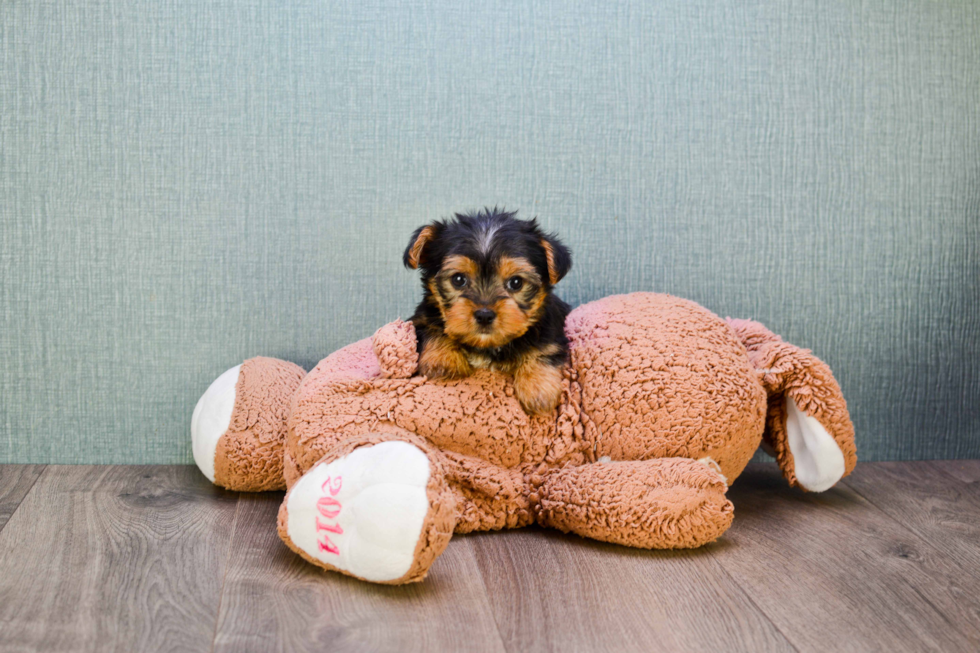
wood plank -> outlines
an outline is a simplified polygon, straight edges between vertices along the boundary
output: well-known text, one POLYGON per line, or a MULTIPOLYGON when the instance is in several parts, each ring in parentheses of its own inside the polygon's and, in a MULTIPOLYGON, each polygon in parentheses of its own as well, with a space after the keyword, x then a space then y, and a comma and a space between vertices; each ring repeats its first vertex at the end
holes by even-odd
POLYGON ((524 530, 470 535, 504 643, 509 651, 576 650, 641 651, 785 651, 793 648, 717 563, 718 544, 691 551, 645 551, 602 543, 532 527, 524 530))
POLYGON ((275 519, 282 493, 238 496, 215 489, 192 467, 70 467, 0 466, 0 514, 10 519, 0 533, 0 650, 203 650, 210 646, 227 651, 276 650, 692 650, 977 649, 980 645, 980 495, 976 461, 862 464, 841 486, 819 496, 789 489, 772 465, 752 465, 729 493, 737 507, 734 527, 720 542, 695 552, 640 552, 538 529, 455 537, 424 584, 399 587, 376 586, 318 570, 289 552, 275 534, 275 519))
POLYGON ((470 543, 466 538, 454 538, 422 584, 388 586, 371 584, 317 568, 287 549, 276 534, 276 517, 283 494, 244 495, 234 536, 215 641, 215 651, 243 652, 250 651, 504 651, 470 543))
POLYGON ((2 531, 7 522, 30 490, 44 469, 44 465, 23 465, 5 464, 0 466, 0 531, 2 531))
POLYGON ((238 496, 215 488, 195 468, 186 466, 96 467, 48 466, 0 535, 0 649, 76 651, 152 651, 207 650, 211 645, 216 619, 221 585, 238 496))
POLYGON ((943 470, 946 473, 962 482, 980 487, 980 460, 973 459, 971 460, 960 460, 932 461, 931 465, 943 470))
MULTIPOLYGON (((967 484, 952 478, 939 466, 929 462, 889 462, 860 464, 845 483, 879 509, 917 534, 957 563, 973 570, 980 570, 980 497, 967 484)), ((980 604, 974 599, 977 610, 974 616, 980 621, 980 604)))
POLYGON ((797 649, 804 651, 849 650, 975 650, 980 643, 975 594, 980 583, 975 570, 966 569, 937 549, 932 543, 905 528, 846 485, 839 485, 826 493, 814 494, 788 488, 774 464, 751 465, 729 492, 737 511, 733 527, 725 537, 728 545, 718 552, 718 560, 797 649))

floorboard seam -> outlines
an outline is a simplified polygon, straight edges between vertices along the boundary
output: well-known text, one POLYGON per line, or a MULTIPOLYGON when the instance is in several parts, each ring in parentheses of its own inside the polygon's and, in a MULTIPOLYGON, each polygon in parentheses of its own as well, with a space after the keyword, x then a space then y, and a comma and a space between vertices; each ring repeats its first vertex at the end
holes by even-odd
POLYGON ((787 635, 762 607, 758 605, 750 593, 728 570, 719 559, 714 561, 721 570, 743 594, 751 604, 773 627, 784 639, 784 640, 794 651, 801 652, 795 645, 787 635))
POLYGON ((41 467, 40 471, 34 478, 30 486, 9 516, 3 524, 0 524, 0 534, 6 526, 13 518, 24 502, 31 493, 39 480, 49 467, 50 466, 46 464, 41 467))
POLYGON ((216 645, 216 640, 221 618, 221 613, 228 572, 231 565, 231 554, 235 536, 242 500, 242 496, 240 492, 236 501, 236 508, 231 529, 224 563, 225 567, 222 576, 214 629, 210 651, 212 653, 214 652, 216 645))
POLYGON ((848 482, 847 480, 842 480, 840 483, 856 494, 888 519, 898 525, 904 530, 910 533, 918 539, 922 541, 937 553, 948 559, 948 557, 932 545, 929 537, 919 532, 912 527, 894 517, 884 510, 874 501, 848 482))
POLYGON ((490 595, 483 572, 482 566, 480 565, 475 544, 470 540, 466 540, 469 546, 480 575, 481 585, 484 590, 484 595, 497 632, 502 649, 507 653, 512 652, 507 644, 500 630, 500 626, 498 621, 497 616, 490 599, 490 595))
MULTIPOLYGON (((960 459, 954 459, 950 460, 943 460, 923 461, 931 463, 930 468, 937 470, 945 477, 953 481, 957 484, 965 488, 969 488, 972 484, 961 479, 955 476, 944 468, 944 466, 936 463, 955 462, 960 459)), ((965 460, 974 460, 972 459, 962 459, 965 460)))
MULTIPOLYGON (((959 566, 954 559, 932 545, 930 538, 894 517, 885 511, 873 501, 844 479, 840 483, 860 497, 881 514, 907 532, 913 536, 936 555, 947 561, 954 566, 959 566)), ((954 629, 969 641, 974 637, 949 621, 944 612, 923 596, 917 587, 910 585, 918 595, 945 621, 950 624, 954 629)))

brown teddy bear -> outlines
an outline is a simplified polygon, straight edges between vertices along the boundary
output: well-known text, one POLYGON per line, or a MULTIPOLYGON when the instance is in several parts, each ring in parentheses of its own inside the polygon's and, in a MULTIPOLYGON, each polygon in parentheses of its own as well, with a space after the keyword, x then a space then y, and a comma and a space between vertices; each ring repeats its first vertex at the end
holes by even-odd
POLYGON ((662 294, 638 293, 605 298, 576 308, 566 321, 571 363, 564 368, 562 400, 552 415, 530 416, 519 406, 510 377, 483 369, 462 380, 438 381, 415 375, 418 358, 413 324, 397 321, 325 358, 308 375, 294 363, 255 357, 221 375, 202 396, 191 419, 195 462, 212 482, 232 490, 255 491, 289 488, 279 513, 278 530, 285 543, 311 563, 370 581, 395 584, 422 580, 454 533, 521 527, 535 523, 603 541, 644 548, 691 548, 716 540, 731 525, 734 509, 724 494, 761 444, 776 457, 788 484, 823 492, 852 470, 856 461, 853 427, 842 394, 828 367, 806 350, 790 345, 756 322, 721 319, 693 302, 662 294))

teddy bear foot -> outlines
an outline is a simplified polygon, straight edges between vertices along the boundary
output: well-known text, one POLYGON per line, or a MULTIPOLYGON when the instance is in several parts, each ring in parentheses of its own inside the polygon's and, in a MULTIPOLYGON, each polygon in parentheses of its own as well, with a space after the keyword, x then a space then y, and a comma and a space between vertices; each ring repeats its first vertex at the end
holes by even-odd
POLYGON ((424 452, 408 442, 393 440, 358 447, 346 455, 316 464, 293 485, 286 496, 279 513, 279 534, 288 546, 313 564, 372 582, 398 584, 422 580, 434 560, 444 549, 451 537, 455 520, 454 504, 441 472, 435 469, 424 452))
POLYGON ((219 440, 229 427, 236 398, 236 386, 242 365, 237 365, 220 375, 208 388, 199 400, 193 412, 191 423, 192 449, 195 462, 204 475, 213 483, 215 482, 215 454, 219 440))
POLYGON ((191 421, 192 448, 195 462, 203 473, 213 484, 235 491, 261 491, 285 489, 283 474, 283 454, 290 400, 305 374, 302 368, 292 363, 272 358, 256 357, 226 371, 213 382, 197 403, 191 421))

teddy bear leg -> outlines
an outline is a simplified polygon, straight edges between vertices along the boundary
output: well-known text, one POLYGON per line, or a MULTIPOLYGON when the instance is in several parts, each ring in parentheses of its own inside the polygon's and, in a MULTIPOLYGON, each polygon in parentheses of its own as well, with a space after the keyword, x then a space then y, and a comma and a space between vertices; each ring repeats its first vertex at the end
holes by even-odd
POLYGON ((453 452, 441 451, 447 480, 457 497, 457 519, 454 531, 459 534, 480 531, 507 529, 527 526, 535 522, 532 497, 535 493, 534 485, 521 469, 506 468, 481 459, 453 452))
POLYGON ((541 524, 594 539, 638 548, 661 549, 699 547, 716 539, 728 529, 733 519, 733 505, 726 499, 727 483, 709 458, 702 461, 684 458, 661 458, 642 461, 622 461, 590 464, 556 470, 547 477, 541 489, 538 520, 541 524))
POLYGON ((283 470, 283 452, 290 401, 306 372, 298 365, 277 359, 256 357, 228 370, 217 378, 204 393, 196 405, 191 422, 192 448, 195 462, 207 478, 217 485, 236 491, 256 491, 284 489, 283 470))
POLYGON ((288 546, 312 564, 376 583, 399 584, 423 580, 435 560, 443 551, 451 538, 456 520, 456 502, 438 460, 414 444, 385 434, 367 434, 342 442, 322 458, 291 486, 280 508, 278 526, 279 535, 288 546))

